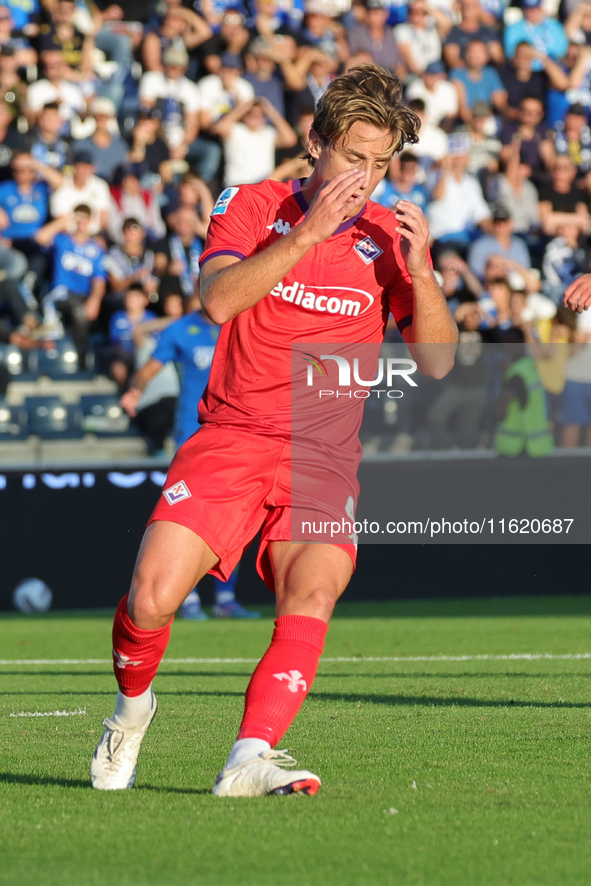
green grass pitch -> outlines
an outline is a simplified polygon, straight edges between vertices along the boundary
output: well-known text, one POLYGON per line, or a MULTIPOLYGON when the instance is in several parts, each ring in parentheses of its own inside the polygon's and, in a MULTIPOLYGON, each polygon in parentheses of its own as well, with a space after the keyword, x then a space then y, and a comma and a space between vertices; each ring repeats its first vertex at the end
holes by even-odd
POLYGON ((0 631, 0 883, 15 886, 145 886, 390 886, 587 886, 591 881, 590 671, 591 596, 481 601, 365 604, 342 604, 333 622, 314 689, 281 746, 290 748, 301 766, 317 771, 324 783, 318 795, 227 800, 211 797, 209 790, 235 736, 249 675, 271 636, 271 617, 255 622, 177 622, 155 686, 161 708, 141 751, 136 788, 116 793, 92 792, 88 782, 88 763, 101 732, 101 718, 112 713, 115 687, 109 664, 111 615, 102 613, 2 618, 0 631))

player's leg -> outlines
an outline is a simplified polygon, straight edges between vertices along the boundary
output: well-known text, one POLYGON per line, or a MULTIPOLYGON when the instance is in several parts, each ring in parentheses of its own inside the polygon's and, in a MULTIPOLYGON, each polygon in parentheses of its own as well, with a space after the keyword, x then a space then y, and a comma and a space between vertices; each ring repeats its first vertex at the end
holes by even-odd
POLYGON ((277 618, 271 644, 254 672, 246 692, 244 714, 237 740, 213 790, 217 796, 254 796, 271 793, 290 793, 298 790, 316 794, 321 780, 310 771, 291 771, 282 769, 280 764, 291 764, 293 760, 281 752, 271 750, 280 740, 297 714, 314 680, 328 626, 335 604, 349 582, 353 568, 351 557, 344 549, 330 545, 292 544, 283 540, 269 543, 268 552, 275 581, 277 598, 277 618))
POLYGON ((132 787, 135 780, 137 759, 143 738, 156 712, 157 707, 151 684, 168 643, 171 623, 178 608, 194 586, 219 559, 200 536, 184 526, 166 521, 155 521, 146 530, 137 561, 130 593, 122 599, 116 613, 113 628, 113 647, 114 671, 119 687, 115 712, 112 717, 104 721, 105 730, 91 763, 91 779, 93 787, 103 790, 116 790, 132 787))

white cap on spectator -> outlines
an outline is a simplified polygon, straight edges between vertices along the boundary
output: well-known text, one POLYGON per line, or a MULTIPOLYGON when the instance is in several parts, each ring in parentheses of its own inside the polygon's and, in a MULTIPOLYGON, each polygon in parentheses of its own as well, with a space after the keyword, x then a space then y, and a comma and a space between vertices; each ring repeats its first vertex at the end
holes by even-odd
POLYGON ((341 11, 339 3, 334 0, 306 0, 305 5, 305 12, 310 14, 321 15, 332 17, 337 17, 341 11))
POLYGON ((169 46, 163 51, 162 60, 165 65, 182 66, 186 66, 189 62, 189 58, 188 54, 184 48, 180 48, 173 46, 169 46))
POLYGON ((92 102, 90 106, 90 114, 94 116, 99 115, 104 115, 110 117, 116 116, 116 108, 114 102, 107 97, 97 97, 92 102))

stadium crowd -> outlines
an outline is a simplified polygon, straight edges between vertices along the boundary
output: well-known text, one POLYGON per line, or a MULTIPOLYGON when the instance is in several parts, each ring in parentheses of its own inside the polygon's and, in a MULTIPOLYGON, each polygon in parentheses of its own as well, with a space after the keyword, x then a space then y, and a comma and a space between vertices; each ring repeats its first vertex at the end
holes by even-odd
MULTIPOLYGON (((293 0, 131 0, 121 6, 104 0, 5 0, 0 6, 0 340, 24 349, 44 347, 65 333, 73 338, 81 368, 89 357, 126 392, 145 339, 135 333, 148 321, 157 331, 187 310, 198 288, 199 262, 211 212, 220 193, 239 184, 306 177, 312 171, 301 155, 316 103, 333 77, 354 64, 373 60, 396 73, 421 124, 419 142, 393 159, 372 199, 391 209, 401 197, 421 206, 430 224, 434 264, 465 343, 565 345, 543 382, 552 397, 569 390, 573 403, 563 445, 576 445, 581 427, 591 428, 591 360, 581 346, 591 339, 591 315, 576 315, 559 306, 566 286, 590 268, 591 192, 591 3, 568 0, 522 0, 519 6, 506 6, 502 0, 293 0)), ((436 445, 446 445, 446 422, 458 406, 448 387, 445 403, 429 403, 425 422, 436 445)), ((461 403, 473 420, 474 388, 485 385, 473 372, 461 403)), ((469 420, 461 445, 477 443, 478 429, 469 420)), ((166 394, 168 412, 175 387, 166 394)), ((401 340, 393 327, 388 340, 401 340)))

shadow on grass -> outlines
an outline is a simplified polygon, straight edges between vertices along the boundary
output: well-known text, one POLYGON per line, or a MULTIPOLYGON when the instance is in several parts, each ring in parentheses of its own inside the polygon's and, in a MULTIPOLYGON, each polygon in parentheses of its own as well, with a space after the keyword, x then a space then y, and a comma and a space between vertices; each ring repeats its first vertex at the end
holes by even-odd
MULTIPOLYGON (((34 774, 21 774, 0 772, 0 783, 36 786, 54 786, 58 787, 91 789, 90 780, 85 780, 43 776, 34 774)), ((168 793, 177 794, 206 795, 211 793, 211 788, 190 788, 149 785, 143 784, 135 787, 133 791, 148 791, 167 794, 168 793)))
MULTIPOLYGON (((591 709, 591 702, 572 702, 564 701, 550 702, 541 700, 499 699, 481 699, 468 696, 418 696, 375 694, 313 692, 309 698, 319 701, 377 704, 392 706, 461 707, 488 708, 520 707, 527 708, 562 709, 591 709)), ((244 698, 244 691, 201 690, 165 691, 161 689, 157 691, 158 698, 165 697, 180 698, 185 697, 244 698)), ((75 695, 80 697, 80 692, 69 692, 19 693, 19 697, 30 695, 35 696, 46 695, 54 697, 65 695, 75 695)), ((92 692, 91 695, 114 694, 92 692)))

